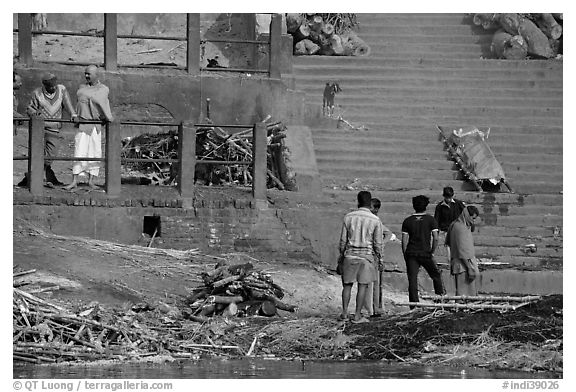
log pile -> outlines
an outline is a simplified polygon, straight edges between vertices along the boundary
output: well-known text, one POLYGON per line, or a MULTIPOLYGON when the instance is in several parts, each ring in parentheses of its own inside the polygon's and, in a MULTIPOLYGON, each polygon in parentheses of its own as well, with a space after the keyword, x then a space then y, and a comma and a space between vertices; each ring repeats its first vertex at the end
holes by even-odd
POLYGON ((263 272, 254 270, 253 265, 249 263, 231 265, 219 263, 213 271, 201 274, 204 285, 194 289, 186 300, 190 307, 190 312, 185 312, 185 317, 195 320, 199 320, 216 315, 235 316, 241 317, 259 314, 263 316, 274 316, 278 309, 294 313, 298 308, 280 301, 285 296, 282 288, 274 283, 270 275, 263 272))
POLYGON ((309 14, 288 13, 286 17, 287 32, 293 36, 294 50, 294 55, 311 55, 366 56, 370 54, 370 47, 351 29, 357 26, 355 14, 339 14, 331 13, 317 14, 313 13, 309 14))
POLYGON ((549 59, 563 55, 563 15, 556 13, 534 13, 528 14, 506 13, 495 13, 493 14, 473 14, 473 24, 481 26, 486 30, 495 30, 491 45, 491 51, 496 58, 519 60, 529 58, 549 59))
MULTIPOLYGON (((252 128, 231 133, 217 126, 196 128, 196 155, 197 161, 230 161, 243 163, 226 165, 197 162, 195 170, 195 182, 206 185, 221 185, 226 184, 252 186, 252 164, 246 164, 253 160, 252 128)), ((269 116, 265 121, 267 125, 267 163, 267 180, 268 188, 277 188, 283 190, 296 190, 294 175, 289 168, 287 148, 283 140, 286 136, 287 127, 281 122, 272 122, 269 116)), ((127 137, 122 140, 121 158, 178 159, 178 134, 176 130, 171 130, 167 132, 154 134, 144 134, 134 137, 127 137)), ((125 162, 122 182, 128 183, 132 182, 145 185, 176 185, 177 181, 178 167, 177 163, 165 162, 125 162)), ((213 124, 211 120, 206 119, 204 123, 213 124)))

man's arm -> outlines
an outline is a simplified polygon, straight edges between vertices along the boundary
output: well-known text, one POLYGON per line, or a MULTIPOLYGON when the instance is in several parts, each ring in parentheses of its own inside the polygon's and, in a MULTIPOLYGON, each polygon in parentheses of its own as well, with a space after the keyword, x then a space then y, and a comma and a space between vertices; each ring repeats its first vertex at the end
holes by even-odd
POLYGON ((438 245, 439 233, 438 229, 434 229, 432 232, 432 244, 431 253, 434 254, 438 245))
POLYGON ((383 236, 383 227, 382 223, 378 220, 373 233, 373 249, 378 265, 380 271, 383 267, 382 263, 383 247, 384 243, 383 236))
POLYGON ((76 112, 72 104, 72 102, 70 96, 66 87, 62 85, 62 93, 63 101, 62 99, 63 105, 64 107, 71 117, 72 118, 78 117, 76 112))
POLYGON ((41 106, 35 90, 32 94, 32 97, 26 109, 26 111, 29 116, 34 116, 32 115, 40 114, 39 113, 41 106))
POLYGON ((344 221, 342 224, 340 236, 339 245, 339 249, 340 255, 343 255, 346 248, 347 240, 348 240, 347 229, 344 221))
POLYGON ((402 232, 402 252, 404 256, 405 254, 409 238, 409 234, 405 232, 402 232))

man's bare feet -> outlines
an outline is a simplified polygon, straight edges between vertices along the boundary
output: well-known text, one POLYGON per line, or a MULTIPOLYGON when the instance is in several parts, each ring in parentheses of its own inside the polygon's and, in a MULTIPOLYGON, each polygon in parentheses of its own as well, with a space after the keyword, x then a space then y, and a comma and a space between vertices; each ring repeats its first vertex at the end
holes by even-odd
POLYGON ((71 190, 76 188, 77 187, 77 183, 75 182, 73 182, 68 185, 63 187, 63 189, 67 190, 71 190))

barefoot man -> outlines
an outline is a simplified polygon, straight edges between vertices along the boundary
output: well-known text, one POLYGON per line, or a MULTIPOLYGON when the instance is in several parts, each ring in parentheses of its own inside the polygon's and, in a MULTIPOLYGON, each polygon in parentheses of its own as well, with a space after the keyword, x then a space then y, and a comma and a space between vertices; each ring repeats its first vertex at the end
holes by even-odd
MULTIPOLYGON (((113 121, 113 116, 110 109, 109 97, 109 88, 99 81, 98 68, 94 65, 90 65, 85 70, 85 74, 86 84, 81 84, 77 93, 77 114, 81 120, 97 120, 105 123, 113 121)), ((75 157, 102 158, 101 141, 102 126, 99 124, 78 124, 78 130, 75 137, 75 157)), ((78 176, 82 173, 88 173, 88 184, 90 188, 96 189, 97 187, 93 179, 99 175, 100 161, 80 161, 73 164, 73 181, 65 188, 70 190, 77 187, 78 183, 78 176)))
POLYGON ((369 322, 366 318, 362 317, 361 310, 365 302, 365 298, 369 284, 375 280, 376 271, 380 268, 383 243, 383 237, 382 224, 379 218, 370 211, 371 205, 371 193, 367 191, 360 191, 357 196, 358 204, 358 210, 348 213, 344 218, 340 238, 339 249, 342 260, 342 313, 339 319, 347 320, 347 312, 353 284, 357 281, 358 287, 356 302, 355 316, 352 323, 360 323, 369 322))

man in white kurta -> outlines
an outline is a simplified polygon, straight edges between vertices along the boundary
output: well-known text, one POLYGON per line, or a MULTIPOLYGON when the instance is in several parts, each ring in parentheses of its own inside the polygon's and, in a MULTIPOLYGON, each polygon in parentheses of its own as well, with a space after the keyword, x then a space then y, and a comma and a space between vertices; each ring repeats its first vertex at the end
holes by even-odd
MULTIPOLYGON (((86 84, 81 84, 77 92, 77 114, 81 120, 97 120, 105 123, 113 121, 113 116, 110 109, 109 98, 109 91, 108 87, 101 83, 98 78, 98 69, 95 65, 91 65, 86 68, 85 72, 86 84)), ((75 157, 98 158, 102 158, 101 140, 102 128, 100 124, 78 124, 78 131, 75 137, 75 157)), ((98 187, 94 184, 94 178, 99 175, 100 161, 79 161, 74 163, 73 168, 73 182, 67 186, 66 189, 72 189, 76 187, 78 183, 78 176, 84 173, 88 174, 88 186, 95 189, 98 187)))

